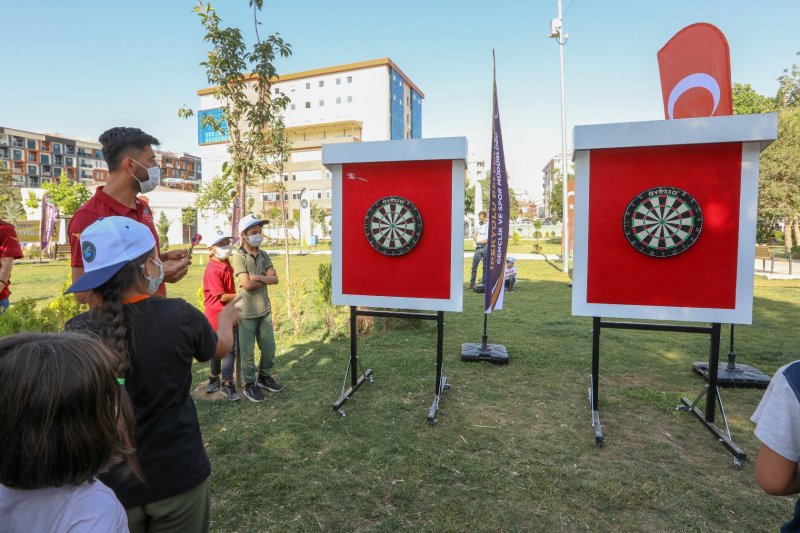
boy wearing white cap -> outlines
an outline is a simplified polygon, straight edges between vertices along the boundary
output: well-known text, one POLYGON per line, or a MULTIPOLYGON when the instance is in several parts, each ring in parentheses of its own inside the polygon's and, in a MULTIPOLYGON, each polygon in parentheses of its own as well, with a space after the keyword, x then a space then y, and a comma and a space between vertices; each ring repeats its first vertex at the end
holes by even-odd
POLYGON ((240 234, 241 245, 232 255, 230 260, 239 288, 238 294, 241 295, 241 308, 238 326, 238 337, 243 376, 245 383, 244 394, 247 399, 253 402, 261 402, 265 400, 262 389, 277 393, 284 388, 271 377, 276 347, 272 325, 271 308, 267 287, 278 283, 277 273, 267 253, 258 247, 263 242, 262 227, 268 222, 259 219, 252 215, 247 215, 240 220, 238 226, 240 234), (257 376, 255 365, 254 354, 256 342, 258 344, 261 354, 257 376))
POLYGON ((517 270, 515 264, 515 257, 509 256, 506 261, 506 266, 504 275, 504 279, 505 287, 508 291, 513 292, 515 286, 517 281, 517 270))
MULTIPOLYGON (((236 291, 233 270, 229 261, 231 253, 231 237, 227 235, 221 235, 209 246, 210 258, 205 270, 203 280, 204 308, 206 316, 213 329, 217 331, 217 318, 224 306, 236 297, 236 291)), ((216 358, 209 359, 210 371, 211 375, 205 392, 211 394, 219 391, 224 396, 233 402, 240 399, 233 381, 233 373, 236 345, 221 362, 216 358)))

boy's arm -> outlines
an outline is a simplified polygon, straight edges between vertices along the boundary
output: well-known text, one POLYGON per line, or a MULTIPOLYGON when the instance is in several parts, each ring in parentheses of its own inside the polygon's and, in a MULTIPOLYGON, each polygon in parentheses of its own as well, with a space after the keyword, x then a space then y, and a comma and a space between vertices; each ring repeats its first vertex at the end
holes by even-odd
POLYGON ((774 451, 762 443, 758 455, 755 468, 755 478, 761 488, 770 495, 781 496, 793 494, 800 492, 800 475, 798 475, 798 463, 789 460, 774 451))

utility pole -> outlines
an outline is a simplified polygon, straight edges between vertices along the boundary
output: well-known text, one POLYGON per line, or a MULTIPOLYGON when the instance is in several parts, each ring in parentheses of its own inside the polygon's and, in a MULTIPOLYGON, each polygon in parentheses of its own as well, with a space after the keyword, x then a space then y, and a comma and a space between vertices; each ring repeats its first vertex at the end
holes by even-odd
POLYGON ((564 62, 564 46, 567 41, 568 35, 564 33, 563 29, 562 6, 561 0, 557 0, 558 10, 558 18, 551 20, 551 31, 549 37, 555 39, 559 46, 560 72, 561 106, 561 123, 562 145, 561 167, 562 189, 562 248, 563 272, 568 274, 569 268, 569 237, 568 220, 569 216, 567 184, 568 180, 567 141, 565 99, 564 62))

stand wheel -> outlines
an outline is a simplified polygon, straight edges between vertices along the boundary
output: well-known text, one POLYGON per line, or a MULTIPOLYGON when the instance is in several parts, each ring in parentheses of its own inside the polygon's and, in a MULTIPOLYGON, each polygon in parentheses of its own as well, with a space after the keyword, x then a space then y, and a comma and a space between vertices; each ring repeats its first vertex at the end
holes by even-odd
POLYGON ((677 411, 684 412, 689 410, 690 409, 686 406, 682 404, 675 407, 676 412, 677 411))
POLYGON ((337 413, 340 418, 343 418, 347 416, 345 411, 341 409, 337 410, 337 413))
POLYGON ((367 378, 367 380, 369 383, 373 383, 374 381, 374 375, 370 374, 367 378))
POLYGON ((428 418, 428 424, 431 426, 436 426, 438 420, 435 418, 428 418))
POLYGON ((737 458, 736 457, 733 461, 733 465, 734 469, 739 470, 741 470, 743 464, 741 460, 737 458))
POLYGON ((444 386, 444 390, 449 390, 451 387, 450 383, 446 383, 444 386))

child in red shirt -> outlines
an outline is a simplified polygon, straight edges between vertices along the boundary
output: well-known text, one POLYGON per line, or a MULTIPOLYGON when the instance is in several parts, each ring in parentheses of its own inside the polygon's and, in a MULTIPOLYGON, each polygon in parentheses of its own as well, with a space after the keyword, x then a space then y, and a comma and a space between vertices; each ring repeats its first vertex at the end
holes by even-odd
MULTIPOLYGON (((228 260, 231 250, 231 236, 221 236, 209 246, 210 258, 204 273, 203 286, 205 314, 214 330, 217 331, 217 316, 224 306, 236 297, 233 270, 228 260)), ((211 375, 205 391, 210 394, 219 392, 231 401, 235 401, 240 399, 233 380, 233 371, 238 337, 234 332, 234 345, 228 355, 221 361, 213 357, 209 362, 211 375), (222 381, 219 380, 222 373, 222 381)))

